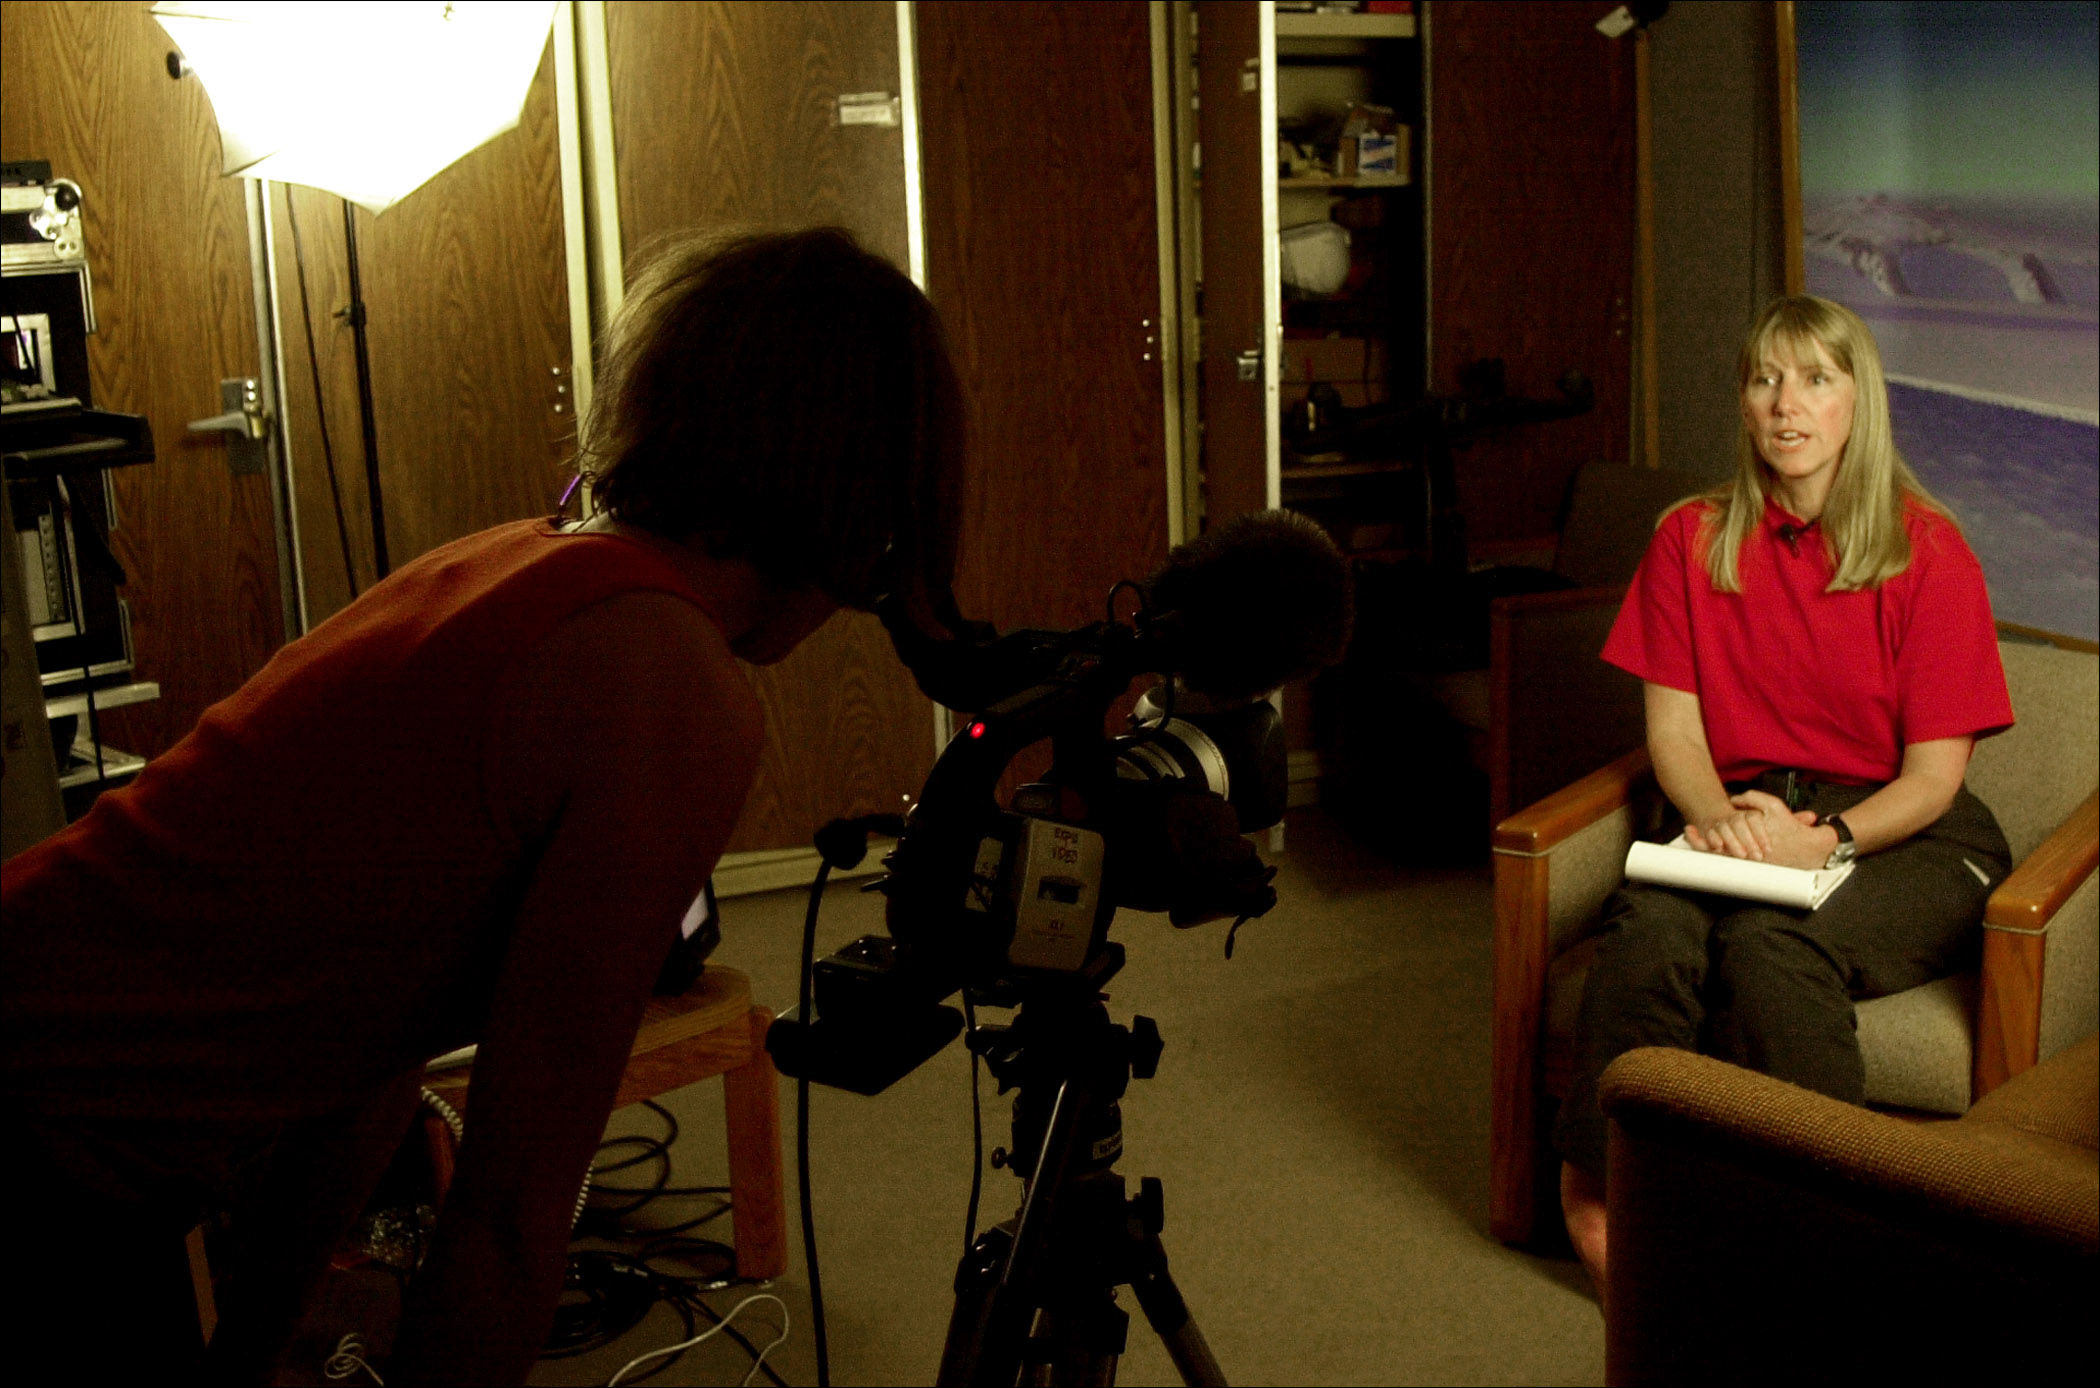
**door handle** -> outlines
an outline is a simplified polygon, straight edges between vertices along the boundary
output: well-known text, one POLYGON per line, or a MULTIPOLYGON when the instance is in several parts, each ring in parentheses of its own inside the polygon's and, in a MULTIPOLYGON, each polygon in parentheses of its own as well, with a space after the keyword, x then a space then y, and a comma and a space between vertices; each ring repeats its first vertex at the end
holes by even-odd
POLYGON ((1256 382, 1261 379, 1262 351, 1258 348, 1241 351, 1236 357, 1237 379, 1241 382, 1256 382))
POLYGON ((259 475, 267 472, 271 418, 261 401, 259 382, 253 378, 230 378, 221 380, 222 413, 208 418, 189 422, 188 431, 193 434, 220 432, 226 435, 229 470, 238 475, 259 475))

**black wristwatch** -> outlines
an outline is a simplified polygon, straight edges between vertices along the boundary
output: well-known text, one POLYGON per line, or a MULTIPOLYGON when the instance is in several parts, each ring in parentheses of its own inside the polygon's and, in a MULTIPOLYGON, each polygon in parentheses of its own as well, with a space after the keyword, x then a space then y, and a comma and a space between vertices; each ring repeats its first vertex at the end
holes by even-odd
POLYGON ((1838 836, 1838 843, 1824 865, 1826 870, 1838 868, 1853 861, 1858 852, 1852 831, 1839 815, 1831 815, 1824 818, 1823 823, 1834 829, 1838 836))

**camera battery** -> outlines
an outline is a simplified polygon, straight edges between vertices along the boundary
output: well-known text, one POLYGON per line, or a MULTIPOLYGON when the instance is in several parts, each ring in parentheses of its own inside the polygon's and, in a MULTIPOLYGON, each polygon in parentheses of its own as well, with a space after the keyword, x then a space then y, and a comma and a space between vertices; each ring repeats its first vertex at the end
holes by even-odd
POLYGON ((1018 842, 1020 861, 1015 880, 1014 931, 1008 957, 1013 966, 1074 973, 1085 967, 1100 906, 1105 840, 1090 830, 1049 820, 1023 817, 1018 842))

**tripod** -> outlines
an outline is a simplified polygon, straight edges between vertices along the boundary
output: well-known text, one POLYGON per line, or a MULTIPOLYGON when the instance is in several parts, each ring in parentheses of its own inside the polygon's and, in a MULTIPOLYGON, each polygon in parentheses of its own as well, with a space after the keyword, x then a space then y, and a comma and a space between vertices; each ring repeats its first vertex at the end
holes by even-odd
POLYGON ((1026 1183, 1017 1216, 980 1234, 958 1265, 955 1303, 937 1382, 942 1385, 1113 1384, 1130 1317, 1116 1305, 1115 1288, 1129 1285, 1187 1385, 1223 1385, 1226 1380, 1169 1274, 1162 1241, 1163 1189, 1157 1178, 1143 1178, 1136 1198, 1126 1198, 1126 1180, 1112 1169, 1123 1148, 1119 1101, 1131 1077, 1151 1078, 1163 1044, 1153 1021, 1139 1016, 1129 1029, 1110 1023, 1094 978, 1026 1000, 1011 1027, 979 1027, 970 1040, 1005 1090, 1016 1086, 1011 1156, 994 1151, 993 1164, 1010 1166, 1026 1183))

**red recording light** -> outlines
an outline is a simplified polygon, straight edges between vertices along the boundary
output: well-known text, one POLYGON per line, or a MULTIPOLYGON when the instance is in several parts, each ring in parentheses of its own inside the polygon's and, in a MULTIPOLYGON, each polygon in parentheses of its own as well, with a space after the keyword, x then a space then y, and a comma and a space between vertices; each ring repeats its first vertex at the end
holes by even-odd
POLYGON ((986 734, 986 724, 980 720, 970 724, 967 730, 968 736, 973 739, 980 739, 986 734))

